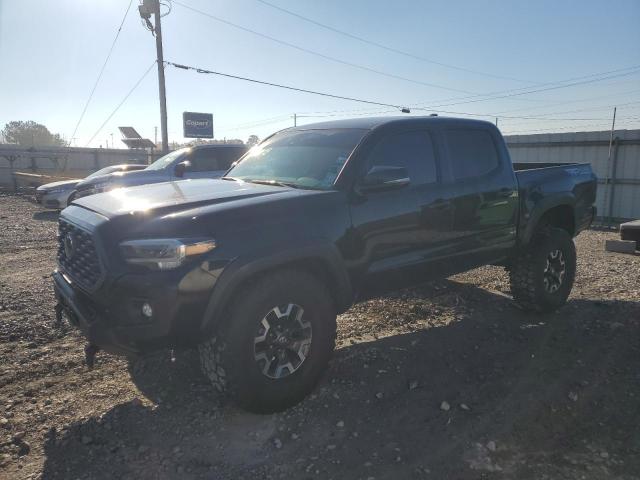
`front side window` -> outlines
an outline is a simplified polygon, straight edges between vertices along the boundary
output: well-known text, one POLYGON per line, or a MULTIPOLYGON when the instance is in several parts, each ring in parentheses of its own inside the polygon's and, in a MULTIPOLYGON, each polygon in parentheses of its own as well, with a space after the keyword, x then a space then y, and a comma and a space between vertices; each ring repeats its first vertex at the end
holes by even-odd
POLYGON ((298 188, 321 189, 326 190, 331 189, 340 171, 352 152, 367 132, 363 129, 319 129, 317 130, 294 130, 280 132, 249 151, 236 166, 227 173, 227 177, 248 181, 285 183, 298 188))
POLYGON ((451 129, 446 131, 445 135, 453 177, 457 180, 481 176, 490 172, 496 168, 499 164, 498 154, 494 143, 491 134, 485 130, 473 129, 451 129))
POLYGON ((145 169, 148 170, 160 170, 165 168, 172 164, 175 160, 184 155, 188 153, 192 149, 188 148, 183 148, 169 153, 161 157, 154 162, 145 169))
POLYGON ((437 172, 435 155, 432 140, 427 131, 410 131, 386 136, 376 145, 370 155, 369 166, 386 166, 403 167, 407 169, 411 185, 418 185, 432 183, 437 181, 437 172))

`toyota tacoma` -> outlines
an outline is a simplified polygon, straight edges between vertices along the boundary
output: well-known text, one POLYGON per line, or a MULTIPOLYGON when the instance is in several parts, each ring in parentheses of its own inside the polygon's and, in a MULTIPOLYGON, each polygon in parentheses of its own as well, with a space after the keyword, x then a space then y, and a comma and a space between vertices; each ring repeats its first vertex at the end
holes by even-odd
POLYGON ((475 120, 431 117, 340 120, 282 130, 249 151, 219 179, 190 179, 122 189, 78 199, 62 212, 59 221, 58 269, 53 275, 59 316, 65 315, 86 336, 88 362, 98 349, 135 358, 160 350, 198 347, 202 369, 217 389, 227 391, 242 407, 255 412, 277 412, 298 402, 314 388, 334 351, 337 316, 359 300, 488 264, 504 266, 508 270, 514 302, 525 311, 550 312, 566 304, 576 273, 576 254, 573 238, 590 225, 595 214, 596 179, 589 164, 513 164, 499 130, 490 123, 475 120))

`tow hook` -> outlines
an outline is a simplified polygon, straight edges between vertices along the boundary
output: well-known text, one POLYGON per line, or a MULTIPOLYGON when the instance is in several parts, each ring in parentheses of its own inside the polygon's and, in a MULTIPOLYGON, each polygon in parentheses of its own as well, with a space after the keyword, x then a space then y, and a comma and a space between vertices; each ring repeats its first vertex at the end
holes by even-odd
POLYGON ((84 346, 85 362, 89 370, 93 369, 95 363, 95 359, 96 355, 100 349, 98 346, 89 343, 84 346))

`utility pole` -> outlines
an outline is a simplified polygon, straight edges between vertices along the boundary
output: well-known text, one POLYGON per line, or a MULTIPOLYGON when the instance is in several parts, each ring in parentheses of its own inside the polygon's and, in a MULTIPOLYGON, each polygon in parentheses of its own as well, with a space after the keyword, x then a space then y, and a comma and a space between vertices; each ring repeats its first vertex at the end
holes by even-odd
POLYGON ((297 126, 297 115, 295 112, 293 115, 294 125, 294 127, 297 126))
POLYGON ((139 6, 140 15, 146 23, 148 29, 154 33, 156 40, 157 60, 161 122, 162 153, 166 153, 168 149, 167 114, 163 52, 161 23, 160 4, 159 0, 143 0, 143 4, 139 6), (153 26, 150 21, 151 13, 155 17, 153 26))
POLYGON ((604 204, 603 213, 603 221, 606 217, 606 226, 609 227, 610 223, 612 206, 608 206, 607 202, 609 195, 609 185, 611 176, 610 172, 611 168, 611 162, 615 125, 616 113, 617 107, 614 107, 613 114, 608 154, 606 170, 605 177, 604 204))
POLYGON ((157 138, 158 128, 156 125, 154 128, 154 144, 157 145, 157 138))
POLYGON ((113 133, 110 133, 111 141, 111 147, 113 150, 114 146, 113 133))
POLYGON ((498 117, 495 117, 495 125, 497 128, 498 124, 498 117))

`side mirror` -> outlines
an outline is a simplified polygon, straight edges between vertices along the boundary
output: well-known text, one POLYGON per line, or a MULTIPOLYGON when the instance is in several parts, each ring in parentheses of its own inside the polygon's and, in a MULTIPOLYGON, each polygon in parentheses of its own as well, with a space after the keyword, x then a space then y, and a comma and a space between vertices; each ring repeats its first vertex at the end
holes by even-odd
POLYGON ((175 165, 174 170, 174 175, 177 177, 183 177, 185 173, 190 165, 190 161, 183 161, 175 165))
POLYGON ((408 171, 405 167, 385 166, 375 166, 370 169, 358 186, 358 190, 363 193, 391 190, 405 187, 410 184, 410 180, 408 171))

